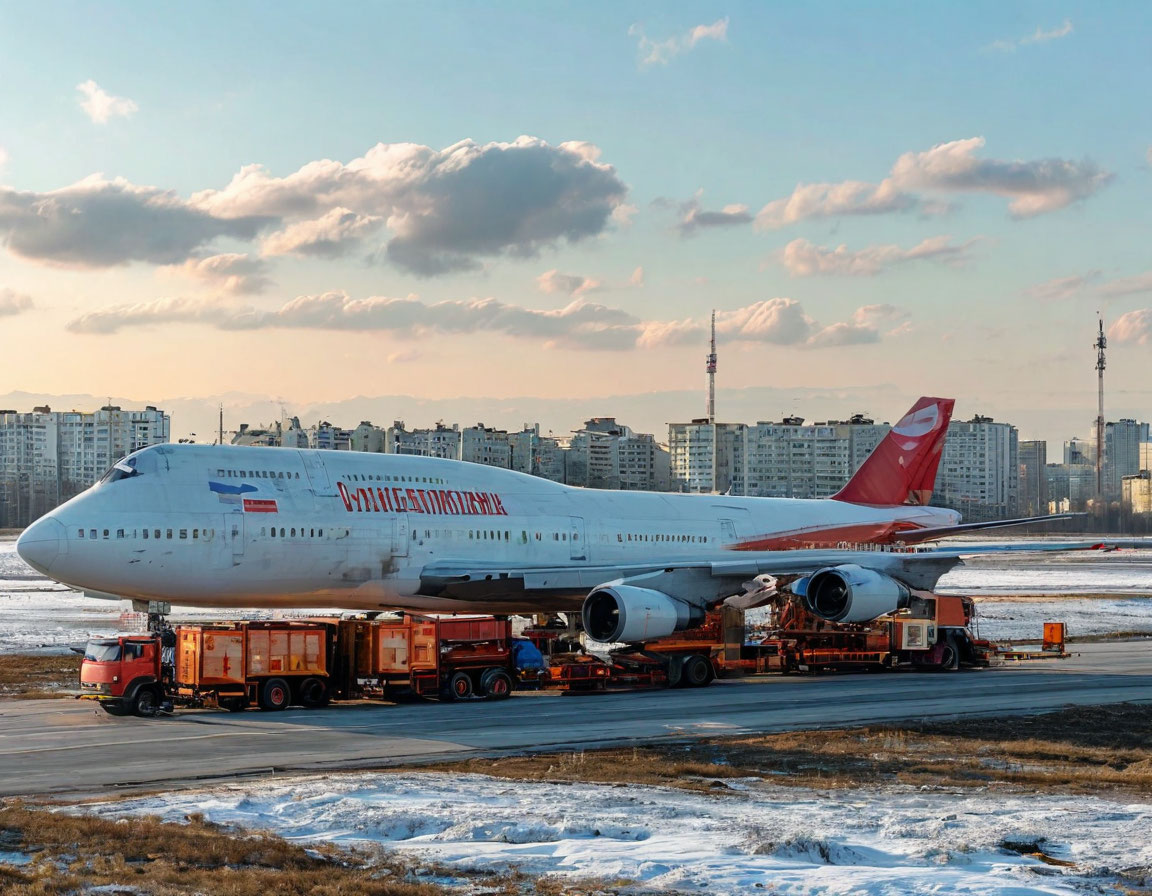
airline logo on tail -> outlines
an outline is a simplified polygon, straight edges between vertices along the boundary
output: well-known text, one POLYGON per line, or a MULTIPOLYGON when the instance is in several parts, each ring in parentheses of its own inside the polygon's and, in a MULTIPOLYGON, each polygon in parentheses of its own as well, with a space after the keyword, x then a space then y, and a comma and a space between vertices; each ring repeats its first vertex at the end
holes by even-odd
POLYGON ((849 503, 886 506, 907 504, 926 505, 930 500, 949 422, 954 405, 954 399, 922 397, 894 427, 861 466, 849 482, 832 498, 849 503))

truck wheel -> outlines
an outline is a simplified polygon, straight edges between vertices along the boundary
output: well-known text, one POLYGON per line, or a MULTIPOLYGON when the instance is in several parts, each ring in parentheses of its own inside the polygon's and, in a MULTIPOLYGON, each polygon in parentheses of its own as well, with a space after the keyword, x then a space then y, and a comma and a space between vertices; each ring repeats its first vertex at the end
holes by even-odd
POLYGON ((260 709, 267 711, 277 711, 285 709, 290 704, 290 690, 288 685, 282 678, 272 678, 264 682, 260 695, 260 709))
POLYGON ((145 686, 138 690, 132 702, 132 712, 139 717, 148 718, 155 716, 159 708, 159 699, 155 689, 145 686))
POLYGON ((709 684, 713 676, 711 665, 702 655, 692 655, 684 659, 681 677, 681 684, 686 687, 701 687, 709 684))
POLYGON ((941 661, 939 665, 939 670, 947 672, 956 671, 959 667, 959 663, 960 653, 959 646, 954 635, 950 631, 947 635, 943 644, 943 649, 941 661))
POLYGON ((460 671, 454 674, 450 679, 447 686, 441 693, 441 699, 451 701, 466 699, 472 696, 473 692, 473 684, 471 678, 467 673, 460 671))
POLYGON ((306 708, 320 708, 325 706, 329 703, 330 697, 327 683, 322 679, 313 677, 304 680, 299 687, 299 702, 306 708))
POLYGON ((486 672, 481 680, 481 690, 486 700, 500 700, 508 698, 511 694, 512 686, 511 678, 503 669, 491 669, 486 672))

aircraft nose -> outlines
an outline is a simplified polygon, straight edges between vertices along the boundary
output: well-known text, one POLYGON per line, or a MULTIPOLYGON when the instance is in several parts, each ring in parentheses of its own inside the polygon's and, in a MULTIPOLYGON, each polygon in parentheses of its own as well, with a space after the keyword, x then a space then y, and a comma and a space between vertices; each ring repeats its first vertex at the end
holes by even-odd
POLYGON ((37 571, 47 574, 51 566, 61 552, 66 534, 63 524, 53 517, 45 516, 35 522, 23 532, 17 541, 16 550, 20 557, 37 571))

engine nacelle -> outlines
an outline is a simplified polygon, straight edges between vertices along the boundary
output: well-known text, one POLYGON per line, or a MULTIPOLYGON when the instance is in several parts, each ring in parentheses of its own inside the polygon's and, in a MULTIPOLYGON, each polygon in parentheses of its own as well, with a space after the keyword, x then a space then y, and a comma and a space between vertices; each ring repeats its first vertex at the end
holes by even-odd
POLYGON ((808 579, 804 597, 805 607, 809 612, 833 622, 865 622, 908 606, 910 595, 908 587, 882 573, 853 564, 846 564, 820 570, 808 579))
POLYGON ((584 630, 593 640, 604 643, 641 641, 659 638, 687 628, 703 619, 705 610, 682 601, 678 601, 659 591, 626 584, 610 584, 596 588, 585 599, 582 611, 584 630))

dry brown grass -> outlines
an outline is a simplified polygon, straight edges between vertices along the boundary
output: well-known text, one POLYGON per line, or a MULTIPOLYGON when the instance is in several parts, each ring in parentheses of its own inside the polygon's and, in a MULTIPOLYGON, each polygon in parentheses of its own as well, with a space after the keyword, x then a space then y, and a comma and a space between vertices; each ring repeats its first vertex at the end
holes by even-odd
POLYGON ((155 896, 186 896, 209 893, 224 896, 264 896, 270 892, 290 896, 343 896, 348 893, 369 896, 432 896, 446 892, 438 886, 405 880, 408 869, 381 856, 348 852, 326 844, 308 849, 266 833, 244 833, 223 829, 192 815, 185 824, 166 823, 149 816, 116 821, 84 815, 70 815, 13 802, 0 808, 0 846, 33 855, 31 865, 0 868, 0 891, 7 896, 52 896, 83 892, 87 887, 117 885, 155 896))
POLYGON ((628 882, 572 881, 530 877, 517 871, 471 873, 403 859, 376 848, 349 850, 329 844, 298 845, 266 832, 250 832, 214 825, 198 815, 188 816, 184 824, 165 822, 151 815, 117 820, 61 812, 16 801, 0 805, 0 850, 20 851, 32 857, 31 863, 20 866, 0 865, 0 895, 15 896, 77 896, 96 886, 120 887, 125 896, 351 896, 433 896, 461 892, 461 881, 490 896, 607 896, 628 882), (433 876, 453 879, 458 885, 450 889, 419 879, 433 876))
POLYGON ((526 756, 435 765, 438 769, 473 772, 518 779, 651 784, 694 790, 726 790, 725 779, 749 777, 764 778, 784 784, 828 788, 886 785, 917 787, 1000 787, 1073 793, 1123 792, 1152 794, 1152 706, 1122 705, 1071 709, 1032 717, 959 720, 954 722, 871 727, 845 730, 793 732, 709 740, 674 746, 662 745, 577 753, 526 756))
POLYGON ((79 672, 82 656, 70 653, 65 655, 54 655, 0 654, 0 697, 14 697, 26 699, 67 696, 78 690, 79 672))

